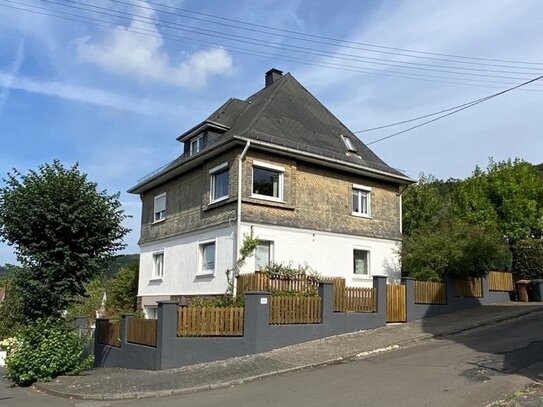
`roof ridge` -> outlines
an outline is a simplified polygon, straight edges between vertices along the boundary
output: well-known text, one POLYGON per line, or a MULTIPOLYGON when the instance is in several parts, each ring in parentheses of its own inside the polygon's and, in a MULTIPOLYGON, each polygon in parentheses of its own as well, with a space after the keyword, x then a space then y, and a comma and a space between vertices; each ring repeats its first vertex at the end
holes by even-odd
MULTIPOLYGON (((241 136, 246 134, 250 130, 260 117, 265 108, 269 105, 276 95, 279 89, 283 86, 285 82, 287 77, 292 77, 289 72, 279 79, 276 87, 268 98, 246 127, 246 129, 239 135, 241 136)), ((264 90, 265 88, 261 89, 264 90)))

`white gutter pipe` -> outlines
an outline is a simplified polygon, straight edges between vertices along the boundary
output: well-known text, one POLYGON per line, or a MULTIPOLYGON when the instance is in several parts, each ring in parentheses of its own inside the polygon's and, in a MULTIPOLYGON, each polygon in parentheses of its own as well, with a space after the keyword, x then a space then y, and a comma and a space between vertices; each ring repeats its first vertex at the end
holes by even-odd
MULTIPOLYGON (((236 243, 234 261, 234 266, 239 259, 241 246, 241 214, 242 192, 242 187, 243 183, 242 176, 243 175, 242 168, 244 160, 251 143, 250 140, 247 140, 245 147, 239 157, 238 162, 238 187, 237 196, 236 237, 236 243)), ((234 267, 232 275, 232 280, 233 294, 236 295, 237 291, 237 286, 236 271, 234 267)))

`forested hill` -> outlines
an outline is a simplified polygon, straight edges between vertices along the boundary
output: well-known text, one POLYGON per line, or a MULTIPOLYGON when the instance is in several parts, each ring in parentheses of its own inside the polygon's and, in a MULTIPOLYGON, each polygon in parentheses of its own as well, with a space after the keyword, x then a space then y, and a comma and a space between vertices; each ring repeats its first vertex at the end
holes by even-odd
MULTIPOLYGON (((128 254, 124 255, 115 256, 112 260, 105 274, 109 277, 115 276, 119 270, 121 268, 125 266, 136 265, 136 267, 139 263, 139 254, 128 254)), ((5 266, 0 266, 0 278, 7 276, 7 270, 5 266)))

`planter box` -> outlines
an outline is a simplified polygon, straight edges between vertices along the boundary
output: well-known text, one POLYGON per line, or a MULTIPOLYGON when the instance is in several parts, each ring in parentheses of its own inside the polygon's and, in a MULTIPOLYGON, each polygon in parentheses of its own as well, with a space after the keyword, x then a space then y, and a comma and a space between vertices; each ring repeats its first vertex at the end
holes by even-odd
POLYGON ((0 367, 4 367, 5 365, 5 360, 7 355, 7 351, 2 349, 0 349, 0 367))

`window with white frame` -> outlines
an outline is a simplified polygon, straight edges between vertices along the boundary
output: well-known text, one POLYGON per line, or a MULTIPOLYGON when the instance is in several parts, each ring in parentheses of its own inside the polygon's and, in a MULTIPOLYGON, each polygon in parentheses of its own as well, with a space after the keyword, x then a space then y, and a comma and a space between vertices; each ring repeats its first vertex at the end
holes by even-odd
POLYGON ((282 167, 255 161, 253 164, 252 174, 253 176, 252 195, 261 198, 283 201, 283 190, 284 168, 282 167))
POLYGON ((204 137, 205 136, 201 135, 197 137, 196 137, 190 141, 190 155, 193 155, 199 152, 204 149, 205 145, 204 144, 204 137))
POLYGON ((355 215, 371 217, 371 188, 366 187, 357 185, 353 185, 352 192, 352 213, 355 215))
POLYGON ((210 170, 211 177, 210 184, 210 201, 211 203, 222 200, 228 198, 229 188, 229 173, 228 162, 221 165, 210 170))
POLYGON ((216 254, 216 245, 215 240, 211 242, 200 243, 200 260, 201 266, 199 274, 206 275, 210 274, 214 274, 215 270, 216 254))
POLYGON ((369 260, 370 256, 368 250, 354 249, 353 254, 353 262, 354 264, 353 269, 353 273, 357 276, 363 276, 370 277, 369 268, 369 260))
POLYGON ((153 279, 162 279, 164 274, 164 252, 155 252, 157 253, 153 253, 153 279))
POLYGON ((158 222, 164 220, 166 216, 166 192, 161 194, 154 197, 154 213, 153 222, 158 222))
POLYGON ((257 245, 255 251, 255 270, 260 270, 268 266, 273 259, 273 241, 260 241, 257 245))

